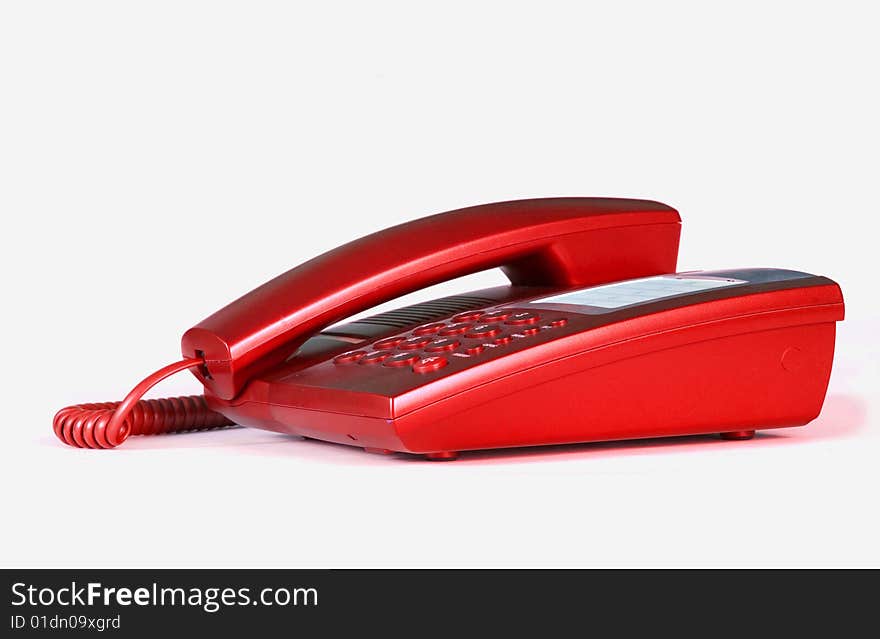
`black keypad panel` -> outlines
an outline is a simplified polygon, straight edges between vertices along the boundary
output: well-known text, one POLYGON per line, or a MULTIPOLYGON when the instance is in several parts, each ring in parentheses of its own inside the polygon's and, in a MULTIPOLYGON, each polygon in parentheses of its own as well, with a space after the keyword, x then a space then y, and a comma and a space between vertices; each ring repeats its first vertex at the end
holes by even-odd
POLYGON ((384 338, 367 347, 339 355, 332 361, 337 365, 380 365, 372 370, 406 370, 422 375, 440 370, 449 364, 453 358, 478 360, 515 342, 527 342, 531 337, 566 326, 569 321, 557 313, 545 313, 549 318, 532 311, 505 308, 486 311, 473 311, 456 315, 446 321, 439 321, 416 327, 406 333, 384 338))

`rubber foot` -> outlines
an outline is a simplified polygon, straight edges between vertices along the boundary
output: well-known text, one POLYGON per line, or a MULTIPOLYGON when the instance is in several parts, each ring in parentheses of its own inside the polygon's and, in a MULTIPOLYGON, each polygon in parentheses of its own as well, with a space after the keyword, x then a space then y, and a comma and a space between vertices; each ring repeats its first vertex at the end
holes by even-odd
POLYGON ((442 452, 426 453, 425 458, 432 461, 452 461, 458 458, 458 452, 452 451, 444 451, 442 452))
POLYGON ((734 440, 738 441, 745 440, 750 440, 755 436, 756 430, 741 430, 739 431, 724 432, 719 435, 724 440, 734 440))
POLYGON ((369 453, 375 454, 388 455, 392 455, 395 451, 388 449, 380 448, 364 447, 364 450, 369 453))

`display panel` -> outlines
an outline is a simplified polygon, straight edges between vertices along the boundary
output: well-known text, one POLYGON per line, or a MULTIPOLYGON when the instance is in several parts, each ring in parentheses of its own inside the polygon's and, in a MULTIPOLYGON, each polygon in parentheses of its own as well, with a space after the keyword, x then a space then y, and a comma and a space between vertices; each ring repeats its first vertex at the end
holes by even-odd
POLYGON ((658 300, 664 298, 709 290, 729 286, 747 283, 746 281, 737 279, 674 275, 676 276, 659 276, 636 279, 588 288, 534 300, 530 303, 541 303, 568 304, 611 309, 658 300))

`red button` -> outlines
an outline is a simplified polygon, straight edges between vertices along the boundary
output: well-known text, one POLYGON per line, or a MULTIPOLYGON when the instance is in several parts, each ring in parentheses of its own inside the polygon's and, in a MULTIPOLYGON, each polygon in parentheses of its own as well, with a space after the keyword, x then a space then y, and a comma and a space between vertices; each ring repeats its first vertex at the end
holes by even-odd
POLYGON ((376 351, 365 355, 358 360, 358 364, 377 364, 388 358, 392 354, 387 351, 376 351))
POLYGON ((465 336, 471 338, 482 338, 495 336, 501 332, 501 330, 496 324, 476 324, 466 334, 465 336))
POLYGON ((446 324, 441 322, 439 323, 433 323, 424 325, 419 327, 412 331, 414 335, 425 335, 435 333, 446 326, 446 324))
POLYGON ((422 359, 412 366, 412 371, 418 373, 425 373, 435 371, 446 366, 448 362, 447 358, 443 356, 431 356, 422 359))
POLYGON ((429 345, 425 347, 425 350, 429 352, 436 352, 452 350, 459 346, 460 342, 453 338, 443 338, 432 341, 429 345))
POLYGON ((538 322, 540 318, 537 314, 523 311, 525 312, 518 312, 511 315, 505 323, 511 325, 516 325, 533 324, 538 322))
POLYGON ((511 315, 512 311, 510 310, 497 310, 486 313, 479 318, 483 322, 488 322, 503 321, 511 315))
POLYGON ((401 337, 393 337, 395 338, 390 338, 379 341, 373 344, 373 348, 379 350, 385 350, 392 349, 405 339, 401 337))
POLYGON ((503 345, 508 343, 512 341, 512 337, 508 335, 504 335, 499 337, 494 340, 494 344, 499 345, 503 345))
POLYGON ((540 328, 536 327, 529 327, 521 330, 521 333, 525 335, 532 335, 537 334, 540 330, 540 328))
POLYGON ((561 327, 566 325, 568 321, 566 318, 559 318, 561 319, 557 319, 550 322, 550 325, 554 327, 561 327))
POLYGON ((481 344, 477 344, 475 345, 469 346, 464 349, 464 352, 469 355, 475 355, 479 354, 484 350, 484 346, 481 344))
POLYGON ((419 358, 416 354, 403 352, 396 354, 386 359, 383 363, 384 366, 393 367, 399 367, 408 366, 418 360, 419 358))
POLYGON ((431 339, 427 337, 414 337, 403 341, 398 344, 398 348, 405 350, 416 350, 422 348, 431 342, 431 339))
POLYGON ((351 363, 356 361, 363 357, 367 352, 363 350, 357 350, 344 353, 334 358, 334 363, 338 364, 351 363))
POLYGON ((480 317, 484 313, 481 311, 469 311, 462 313, 458 314, 452 317, 452 322, 460 323, 461 322, 466 322, 475 320, 480 317))
POLYGON ((443 336, 450 335, 455 335, 463 333, 469 329, 474 325, 466 322, 457 324, 450 325, 445 328, 440 330, 438 334, 443 336))

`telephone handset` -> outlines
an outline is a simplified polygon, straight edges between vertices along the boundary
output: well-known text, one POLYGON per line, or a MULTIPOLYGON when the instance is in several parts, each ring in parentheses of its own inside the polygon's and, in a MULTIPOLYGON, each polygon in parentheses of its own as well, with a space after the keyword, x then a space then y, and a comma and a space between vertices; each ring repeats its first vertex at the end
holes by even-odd
POLYGON ((94 448, 115 447, 129 435, 207 428, 235 423, 355 445, 376 451, 421 453, 432 459, 450 459, 462 450, 706 432, 751 433, 754 428, 804 424, 819 415, 833 356, 834 322, 844 317, 840 287, 825 278, 773 269, 675 274, 680 222, 677 211, 658 202, 602 198, 552 198, 486 204, 423 218, 358 239, 313 259, 264 284, 186 331, 181 342, 185 358, 145 378, 121 403, 77 405, 58 412, 54 424, 56 434, 69 445, 94 448), (350 316, 428 285, 499 266, 512 284, 437 300, 328 328, 350 316), (205 386, 205 396, 159 400, 139 400, 160 378, 189 368, 205 386), (759 408, 743 406, 737 415, 696 405, 760 391, 756 379, 774 391, 798 389, 759 408), (688 391, 670 384, 676 376, 699 386, 688 391), (714 369, 717 383, 704 381, 714 369), (756 376, 755 365, 767 370, 756 376))
POLYGON ((607 199, 570 198, 518 201, 478 206, 423 218, 364 237, 308 261, 261 286, 199 323, 183 335, 183 355, 205 359, 200 379, 216 396, 229 400, 239 393, 248 379, 284 359, 310 336, 332 323, 399 296, 449 279, 500 266, 514 285, 581 286, 673 270, 676 261, 680 221, 677 212, 660 203, 607 199))

